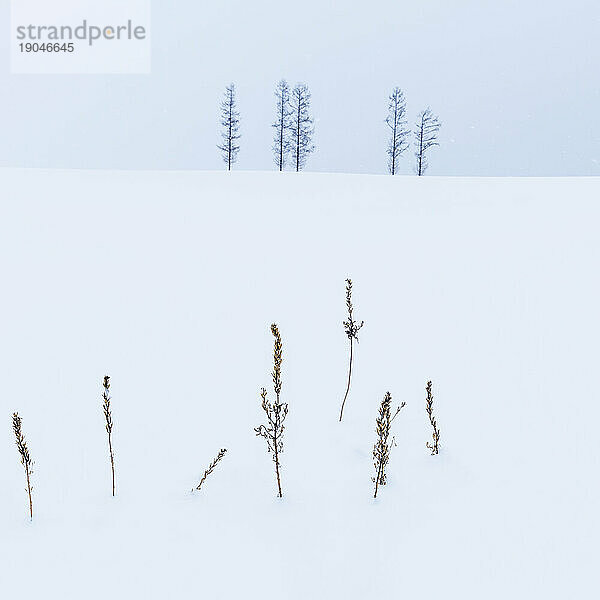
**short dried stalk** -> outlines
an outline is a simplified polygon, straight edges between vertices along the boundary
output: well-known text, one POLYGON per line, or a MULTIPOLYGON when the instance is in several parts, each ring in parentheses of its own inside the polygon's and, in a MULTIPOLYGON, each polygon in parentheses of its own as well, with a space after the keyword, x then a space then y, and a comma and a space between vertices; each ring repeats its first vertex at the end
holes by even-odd
POLYGON ((440 432, 437 426, 436 420, 433 414, 433 405, 432 382, 428 381, 426 385, 426 409, 433 431, 432 437, 433 441, 431 445, 428 441, 426 445, 431 451, 431 455, 437 455, 439 452, 439 444, 440 432))
POLYGON ((105 426, 108 436, 108 442, 112 476, 112 496, 115 497, 115 474, 114 457, 112 445, 112 434, 113 424, 110 403, 111 399, 109 395, 110 387, 110 376, 105 376, 103 380, 103 388, 104 388, 102 396, 103 400, 103 408, 105 419, 105 426))
POLYGON ((213 471, 217 465, 221 460, 224 456, 228 449, 221 449, 217 456, 205 471, 196 489, 196 490, 200 490, 203 484, 206 479, 213 471))
POLYGON ((274 389, 276 398, 273 404, 267 400, 267 392, 265 388, 261 388, 261 405, 267 416, 267 425, 261 425, 255 428, 256 435, 262 437, 266 440, 268 452, 273 454, 273 460, 275 464, 275 468, 278 491, 278 496, 282 498, 282 491, 280 473, 280 455, 283 451, 283 435, 285 428, 283 424, 288 412, 288 404, 280 402, 280 396, 282 384, 281 376, 282 352, 282 341, 277 325, 273 323, 271 330, 274 337, 274 368, 272 374, 274 389))
POLYGON ((376 421, 376 426, 377 440, 374 446, 373 453, 374 464, 376 475, 372 478, 372 482, 375 483, 374 498, 377 498, 378 487, 387 484, 385 469, 389 461, 391 449, 395 444, 394 438, 389 442, 389 437, 391 430, 391 425, 394 420, 406 403, 404 402, 398 407, 393 415, 391 413, 391 406, 392 398, 390 393, 386 392, 379 409, 379 415, 376 421))
POLYGON ((352 288, 352 283, 351 279, 346 279, 346 304, 348 312, 348 320, 343 322, 345 332, 349 339, 350 348, 349 349, 349 364, 347 386, 341 407, 339 421, 341 422, 342 420, 345 403, 348 396, 351 383, 351 379, 353 359, 353 341, 356 340, 358 344, 358 338, 357 334, 364 324, 364 321, 358 322, 353 320, 352 288))
POLYGON ((33 464, 25 438, 22 432, 22 418, 15 412, 12 417, 13 430, 15 435, 17 448, 26 474, 27 491, 29 502, 30 520, 33 516, 32 492, 33 488, 31 482, 31 476, 33 472, 31 468, 33 464))

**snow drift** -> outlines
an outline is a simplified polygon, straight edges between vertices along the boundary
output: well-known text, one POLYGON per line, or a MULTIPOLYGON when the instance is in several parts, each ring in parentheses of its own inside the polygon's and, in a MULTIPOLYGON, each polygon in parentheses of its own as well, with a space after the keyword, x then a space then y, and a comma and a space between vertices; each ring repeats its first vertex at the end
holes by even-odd
POLYGON ((378 598, 562 598, 582 596, 592 589, 598 530, 598 396, 593 378, 598 366, 598 236, 600 179, 469 179, 256 173, 99 172, 0 170, 2 275, 1 410, 5 425, 0 441, 0 566, 4 597, 47 598, 378 598), (252 429, 262 422, 259 388, 271 388, 272 322, 278 323, 283 340, 282 399, 290 404, 282 466, 283 499, 277 499, 273 463, 252 429), (372 451, 377 407, 388 389, 396 403, 408 403, 393 424, 397 445, 392 451, 386 486, 372 500, 372 451), (345 277, 353 277, 355 313, 365 323, 355 350, 352 385, 341 425, 337 418, 346 383, 345 277), (34 461, 34 520, 29 522, 23 472, 10 430, 10 415, 18 409, 34 461), (113 500, 101 395, 103 375, 111 376, 117 494, 113 500), (425 409, 425 382, 433 379, 441 452, 432 457, 425 445, 432 435, 425 409), (190 492, 221 447, 229 451, 199 492, 190 492))

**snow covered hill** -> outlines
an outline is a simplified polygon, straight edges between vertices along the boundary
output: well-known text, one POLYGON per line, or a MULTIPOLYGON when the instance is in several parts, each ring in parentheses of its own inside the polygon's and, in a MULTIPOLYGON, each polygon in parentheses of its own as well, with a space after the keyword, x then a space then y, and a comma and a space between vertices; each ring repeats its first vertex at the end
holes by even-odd
POLYGON ((3 597, 40 598, 374 599, 558 599, 587 597, 594 588, 598 534, 599 401, 597 387, 600 291, 598 286, 600 179, 470 179, 262 173, 122 172, 0 170, 2 291, 0 430, 0 578, 3 597), (271 393, 272 322, 279 324, 284 344, 282 399, 289 403, 282 476, 284 499, 277 499, 273 463, 252 429, 264 421, 259 394, 262 385, 271 393), (387 390, 406 407, 392 425, 398 446, 392 451, 387 484, 372 500, 372 451, 377 408, 387 390), (353 381, 342 424, 337 421, 348 368, 344 279, 353 277, 355 318, 366 321, 356 348, 353 381), (28 521, 24 476, 10 428, 11 413, 18 410, 34 461, 34 520, 28 521), (102 410, 102 376, 111 375, 117 496, 110 497, 110 470, 102 410), (425 445, 432 435, 425 411, 425 383, 432 379, 442 447, 440 455, 431 457, 425 445), (190 492, 221 447, 229 451, 198 493, 190 492))

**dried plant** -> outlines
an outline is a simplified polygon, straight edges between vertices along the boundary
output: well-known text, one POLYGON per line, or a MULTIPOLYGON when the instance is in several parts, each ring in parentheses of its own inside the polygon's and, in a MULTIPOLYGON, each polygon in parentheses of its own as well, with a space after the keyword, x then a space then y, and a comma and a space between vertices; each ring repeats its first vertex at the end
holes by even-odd
POLYGON ((433 442, 431 445, 428 441, 426 445, 431 451, 431 455, 437 455, 439 452, 439 444, 440 432, 437 426, 436 420, 433 414, 433 405, 432 382, 428 381, 426 385, 426 411, 433 429, 433 435, 432 433, 433 442))
POLYGON ((389 439, 391 429, 391 425, 394 420, 406 403, 404 401, 397 409, 392 417, 391 408, 392 398, 390 393, 386 392, 379 409, 379 415, 376 421, 376 426, 377 440, 374 446, 373 452, 373 456, 376 475, 372 478, 372 482, 375 483, 374 498, 377 498, 378 488, 381 485, 386 485, 386 478, 385 469, 389 461, 391 449, 395 444, 395 438, 389 439))
POLYGON ((349 363, 347 387, 341 407, 339 421, 341 422, 343 415, 344 406, 349 392, 351 381, 353 358, 353 341, 356 340, 358 344, 358 331, 364 326, 364 321, 358 322, 353 319, 352 288, 352 283, 351 279, 346 279, 346 304, 348 311, 348 320, 343 322, 345 332, 348 337, 350 345, 349 356, 349 363))
POLYGON ((213 471, 217 465, 221 460, 224 456, 228 449, 221 449, 216 457, 205 471, 196 489, 196 490, 200 490, 203 484, 206 479, 213 471))
POLYGON ((115 497, 115 476, 114 457, 112 445, 112 435, 113 423, 110 403, 111 399, 109 394, 110 390, 110 376, 105 376, 103 380, 103 392, 102 396, 103 400, 103 408, 105 419, 105 425, 108 436, 108 443, 112 474, 112 496, 115 497))
POLYGON ((268 452, 272 453, 275 466, 276 477, 278 489, 278 496, 282 498, 282 493, 280 473, 280 455, 283 451, 283 444, 284 422, 288 412, 288 403, 281 403, 280 396, 282 384, 281 377, 282 351, 282 342, 280 333, 276 324, 272 324, 271 329, 274 339, 274 368, 272 374, 275 395, 276 397, 274 404, 267 400, 267 392, 265 388, 261 388, 262 407, 266 414, 267 418, 267 425, 261 425, 255 428, 256 435, 265 438, 267 444, 268 452))
POLYGON ((29 502, 30 518, 32 519, 33 514, 32 495, 33 488, 31 483, 32 467, 33 464, 25 438, 22 432, 22 420, 18 413, 13 413, 12 420, 13 430, 15 435, 17 448, 21 458, 21 462, 24 467, 26 475, 27 488, 26 490, 28 494, 29 502))

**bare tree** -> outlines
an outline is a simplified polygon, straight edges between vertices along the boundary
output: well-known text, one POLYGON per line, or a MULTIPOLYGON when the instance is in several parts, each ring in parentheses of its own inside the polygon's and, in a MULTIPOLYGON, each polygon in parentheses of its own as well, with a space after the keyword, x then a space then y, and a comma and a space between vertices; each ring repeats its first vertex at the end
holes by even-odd
POLYGON ((400 88, 396 86, 389 97, 388 114, 386 122, 391 131, 387 150, 388 158, 388 166, 390 174, 396 175, 398 166, 398 160, 403 152, 408 148, 408 136, 410 132, 406 127, 407 123, 406 116, 406 103, 404 95, 400 88))
POLYGON ((32 493, 33 488, 31 482, 32 469, 33 461, 30 456, 28 446, 22 431, 22 420, 18 413, 13 413, 12 419, 13 429, 15 435, 15 439, 19 454, 21 458, 21 462, 24 467, 26 475, 27 490, 29 501, 30 518, 32 519, 33 514, 32 493))
POLYGON ((417 160, 415 169, 418 176, 423 175, 428 167, 427 152, 432 146, 439 146, 437 139, 437 133, 442 125, 437 116, 436 117, 428 107, 420 113, 416 123, 416 128, 414 131, 416 150, 415 155, 417 160))
POLYGON ((310 103, 311 95, 308 87, 304 84, 297 84, 292 92, 290 101, 292 112, 290 128, 291 132, 291 148, 295 169, 296 171, 300 171, 305 165, 308 155, 314 151, 314 146, 312 142, 312 137, 314 133, 313 120, 310 114, 310 103))
POLYGON ((235 86, 232 82, 226 89, 221 107, 222 144, 217 146, 222 153, 223 159, 227 166, 228 170, 231 170, 232 166, 236 161, 239 150, 238 140, 240 139, 239 128, 240 117, 237 106, 235 86))
POLYGON ((272 125, 275 130, 273 149, 275 162, 280 172, 284 169, 287 157, 291 147, 290 133, 292 112, 290 104, 290 89, 287 81, 282 79, 277 85, 275 93, 277 100, 277 109, 276 120, 272 125))
POLYGON ((272 323, 271 328, 274 339, 274 368, 272 374, 275 396, 275 401, 272 403, 267 400, 267 392, 265 388, 261 388, 262 407, 266 414, 267 424, 254 428, 257 436, 261 436, 266 440, 268 452, 273 454, 273 461, 275 465, 276 478, 278 489, 278 496, 282 498, 282 491, 280 473, 280 455, 283 451, 283 434, 285 429, 284 422, 288 412, 288 403, 281 403, 280 396, 282 384, 281 375, 281 367, 283 358, 281 336, 277 325, 272 323))

